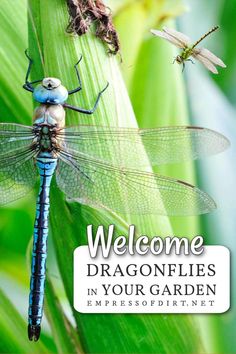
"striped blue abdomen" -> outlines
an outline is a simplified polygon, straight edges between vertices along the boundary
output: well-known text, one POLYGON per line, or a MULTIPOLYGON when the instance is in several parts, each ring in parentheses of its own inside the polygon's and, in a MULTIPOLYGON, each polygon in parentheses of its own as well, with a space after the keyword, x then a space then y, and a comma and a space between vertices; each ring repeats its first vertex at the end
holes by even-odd
POLYGON ((48 225, 49 209, 50 205, 49 196, 51 180, 57 165, 57 159, 52 157, 52 155, 48 152, 41 152, 36 159, 36 164, 39 170, 40 176, 40 187, 36 207, 36 215, 34 227, 33 254, 32 255, 31 272, 30 289, 29 302, 28 335, 30 340, 37 340, 40 335, 40 327, 43 311, 46 264, 47 250, 48 225))

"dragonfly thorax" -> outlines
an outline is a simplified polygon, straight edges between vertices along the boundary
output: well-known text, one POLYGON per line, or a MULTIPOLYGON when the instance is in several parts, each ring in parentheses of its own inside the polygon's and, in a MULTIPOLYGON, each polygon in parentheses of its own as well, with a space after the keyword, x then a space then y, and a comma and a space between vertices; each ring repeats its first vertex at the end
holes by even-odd
POLYGON ((58 104, 59 105, 51 105, 41 104, 40 106, 35 109, 33 118, 34 124, 34 125, 41 126, 48 126, 58 128, 60 129, 65 127, 65 111, 62 105, 58 104))
POLYGON ((62 139, 58 139, 58 134, 61 133, 65 125, 65 113, 64 109, 62 105, 48 105, 42 104, 35 109, 33 120, 35 121, 33 125, 34 129, 35 139, 34 143, 40 148, 40 152, 49 152, 56 155, 56 152, 59 150, 62 143, 62 139))
POLYGON ((54 104, 62 104, 67 100, 68 96, 68 90, 62 85, 60 80, 56 78, 48 77, 50 78, 45 78, 43 79, 41 84, 37 85, 33 92, 33 96, 36 101, 41 103, 54 104))
POLYGON ((52 151, 53 147, 52 140, 51 136, 50 131, 48 128, 46 133, 46 127, 44 127, 40 132, 40 136, 39 140, 41 151, 52 151))

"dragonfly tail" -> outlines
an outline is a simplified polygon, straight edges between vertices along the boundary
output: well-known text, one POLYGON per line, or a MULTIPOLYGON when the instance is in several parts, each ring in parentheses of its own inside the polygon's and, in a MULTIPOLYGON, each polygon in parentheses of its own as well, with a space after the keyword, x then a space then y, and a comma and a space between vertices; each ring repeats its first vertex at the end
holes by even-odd
POLYGON ((36 161, 40 174, 40 188, 36 208, 36 215, 34 229, 34 235, 32 259, 31 270, 30 293, 29 297, 28 326, 28 334, 29 340, 38 341, 40 334, 40 327, 43 314, 43 309, 46 266, 47 248, 48 227, 49 205, 49 193, 51 180, 57 164, 57 159, 53 158, 47 153, 42 153, 37 157, 36 161))
POLYGON ((39 325, 30 325, 29 323, 28 328, 28 337, 30 341, 35 341, 35 342, 39 339, 41 330, 41 326, 39 325))
POLYGON ((206 33, 197 41, 196 41, 192 47, 192 49, 196 47, 199 43, 212 33, 216 31, 219 27, 220 26, 215 26, 206 33))

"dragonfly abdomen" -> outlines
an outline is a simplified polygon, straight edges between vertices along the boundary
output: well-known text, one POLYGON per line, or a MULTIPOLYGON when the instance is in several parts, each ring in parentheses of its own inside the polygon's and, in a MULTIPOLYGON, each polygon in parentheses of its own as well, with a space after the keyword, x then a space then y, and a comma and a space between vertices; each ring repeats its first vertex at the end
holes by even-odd
POLYGON ((43 311, 43 305, 45 281, 46 262, 47 252, 48 223, 49 209, 50 205, 49 196, 51 180, 57 165, 57 159, 53 157, 51 153, 44 153, 39 154, 36 160, 36 162, 40 175, 40 187, 36 207, 36 214, 34 228, 34 234, 33 249, 31 269, 30 293, 29 298, 29 318, 28 333, 29 339, 37 341, 40 335, 40 327, 43 311))
POLYGON ((192 48, 194 48, 203 40, 212 33, 216 31, 219 27, 220 26, 215 26, 206 33, 198 40, 194 43, 192 48))

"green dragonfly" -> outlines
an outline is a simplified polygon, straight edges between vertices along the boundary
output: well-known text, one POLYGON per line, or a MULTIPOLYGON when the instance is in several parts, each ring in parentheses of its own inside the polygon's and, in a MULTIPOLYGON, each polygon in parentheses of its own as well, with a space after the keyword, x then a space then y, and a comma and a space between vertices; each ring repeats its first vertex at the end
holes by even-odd
POLYGON ((208 36, 219 28, 219 26, 215 26, 210 30, 206 33, 198 40, 192 45, 190 38, 184 34, 173 29, 172 28, 164 27, 162 31, 152 29, 151 33, 168 41, 175 45, 177 47, 182 49, 181 54, 177 55, 174 61, 178 63, 183 65, 183 69, 184 71, 186 61, 190 61, 193 63, 191 56, 199 61, 210 71, 215 74, 218 74, 218 69, 217 71, 216 65, 225 68, 226 66, 223 61, 207 49, 205 48, 198 48, 197 45, 208 36))

